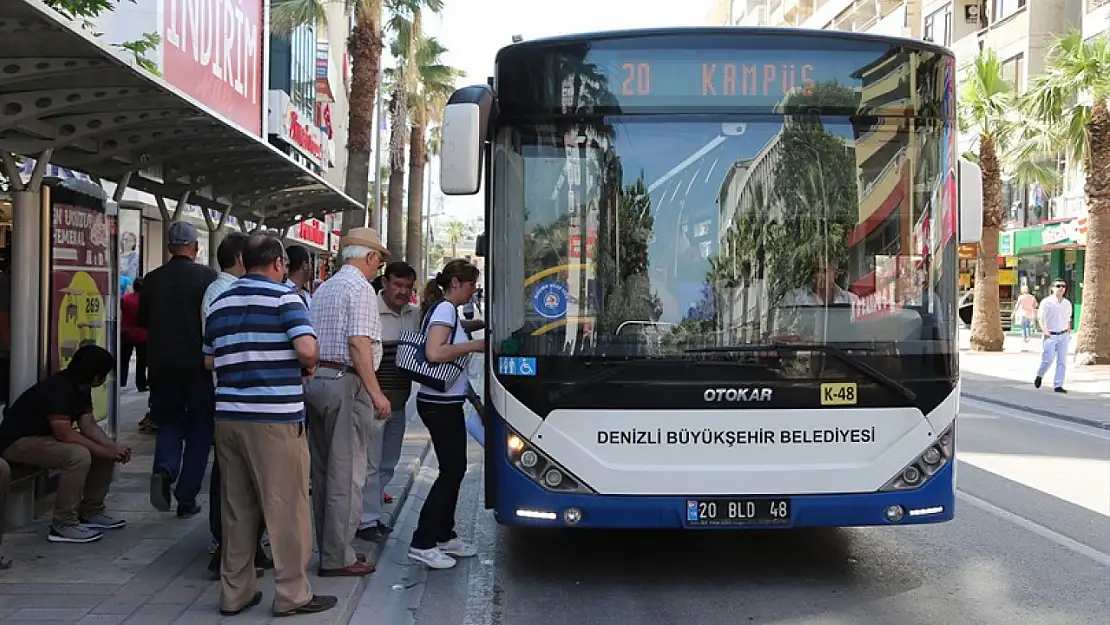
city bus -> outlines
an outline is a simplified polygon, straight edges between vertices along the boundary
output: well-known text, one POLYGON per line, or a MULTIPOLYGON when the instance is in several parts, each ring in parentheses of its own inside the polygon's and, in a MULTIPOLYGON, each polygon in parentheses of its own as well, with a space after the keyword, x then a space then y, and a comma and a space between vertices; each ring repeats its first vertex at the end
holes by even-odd
POLYGON ((856 33, 791 29, 693 28, 605 32, 518 42, 499 50, 489 82, 459 89, 447 101, 442 130, 441 188, 447 195, 485 194, 485 229, 477 250, 486 257, 485 502, 500 524, 558 528, 772 528, 922 524, 953 519, 955 439, 960 387, 957 336, 958 243, 977 243, 982 231, 982 186, 979 166, 957 157, 954 57, 949 50, 926 42, 856 33))

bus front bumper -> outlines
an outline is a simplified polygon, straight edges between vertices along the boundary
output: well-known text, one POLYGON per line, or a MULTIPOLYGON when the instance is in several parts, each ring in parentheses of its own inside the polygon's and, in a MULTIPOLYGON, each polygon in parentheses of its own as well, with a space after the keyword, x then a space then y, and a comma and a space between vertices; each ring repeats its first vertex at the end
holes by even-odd
MULTIPOLYGON (((687 523, 687 505, 692 500, 704 501, 749 498, 743 495, 700 497, 557 494, 546 491, 506 463, 498 467, 498 495, 494 509, 497 522, 509 526, 632 529, 782 529, 806 527, 890 526, 935 523, 950 521, 954 515, 954 462, 949 462, 921 487, 909 491, 785 496, 790 500, 791 512, 788 521, 772 525, 752 525, 736 524, 697 526, 687 523)), ((750 499, 770 499, 765 496, 755 496, 750 499)))

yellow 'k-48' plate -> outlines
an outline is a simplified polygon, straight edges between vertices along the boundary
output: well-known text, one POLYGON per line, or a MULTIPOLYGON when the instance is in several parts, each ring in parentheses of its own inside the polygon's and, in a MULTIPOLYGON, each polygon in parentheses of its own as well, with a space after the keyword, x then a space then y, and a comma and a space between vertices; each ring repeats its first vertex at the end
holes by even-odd
POLYGON ((823 383, 821 386, 821 405, 855 405, 858 401, 858 389, 856 383, 823 383))

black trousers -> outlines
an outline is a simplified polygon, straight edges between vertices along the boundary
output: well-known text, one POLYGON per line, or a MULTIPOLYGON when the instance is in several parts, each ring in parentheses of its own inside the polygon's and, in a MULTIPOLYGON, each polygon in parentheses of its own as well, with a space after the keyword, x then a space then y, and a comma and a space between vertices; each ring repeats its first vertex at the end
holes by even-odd
POLYGON ((467 448, 468 442, 462 403, 440 404, 417 400, 417 412, 429 432, 439 464, 439 474, 426 497, 410 547, 417 549, 429 549, 441 542, 446 542, 458 536, 454 530, 456 509, 460 490, 467 466, 467 448))
POLYGON ((136 387, 140 390, 144 390, 148 387, 146 358, 147 354, 146 343, 139 343, 135 344, 125 340, 121 340, 121 354, 120 361, 121 369, 119 379, 121 388, 125 387, 128 382, 130 365, 130 361, 133 351, 136 355, 136 368, 135 377, 136 387))

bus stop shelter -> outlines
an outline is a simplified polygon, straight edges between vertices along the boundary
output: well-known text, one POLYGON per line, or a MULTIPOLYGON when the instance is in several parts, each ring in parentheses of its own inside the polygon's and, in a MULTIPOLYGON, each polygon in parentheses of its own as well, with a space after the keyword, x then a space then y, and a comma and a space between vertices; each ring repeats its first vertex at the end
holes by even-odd
MULTIPOLYGON (((50 316, 58 295, 51 285, 51 209, 43 199, 45 165, 49 163, 88 174, 94 182, 116 184, 112 199, 118 203, 128 187, 154 195, 167 226, 186 203, 218 212, 218 221, 203 210, 213 232, 230 217, 278 230, 307 218, 363 206, 255 135, 226 120, 160 78, 138 68, 130 53, 116 49, 35 0, 3 0, 0 4, 0 155, 12 202, 10 394, 12 399, 47 373, 51 359, 50 316), (19 157, 35 158, 36 166, 28 180, 19 173, 19 157), (177 202, 174 210, 167 209, 166 198, 177 202)), ((118 323, 114 310, 118 284, 103 294, 106 328, 118 323)), ((108 217, 114 209, 111 202, 106 202, 108 217)), ((118 253, 109 262, 118 264, 118 253)))

